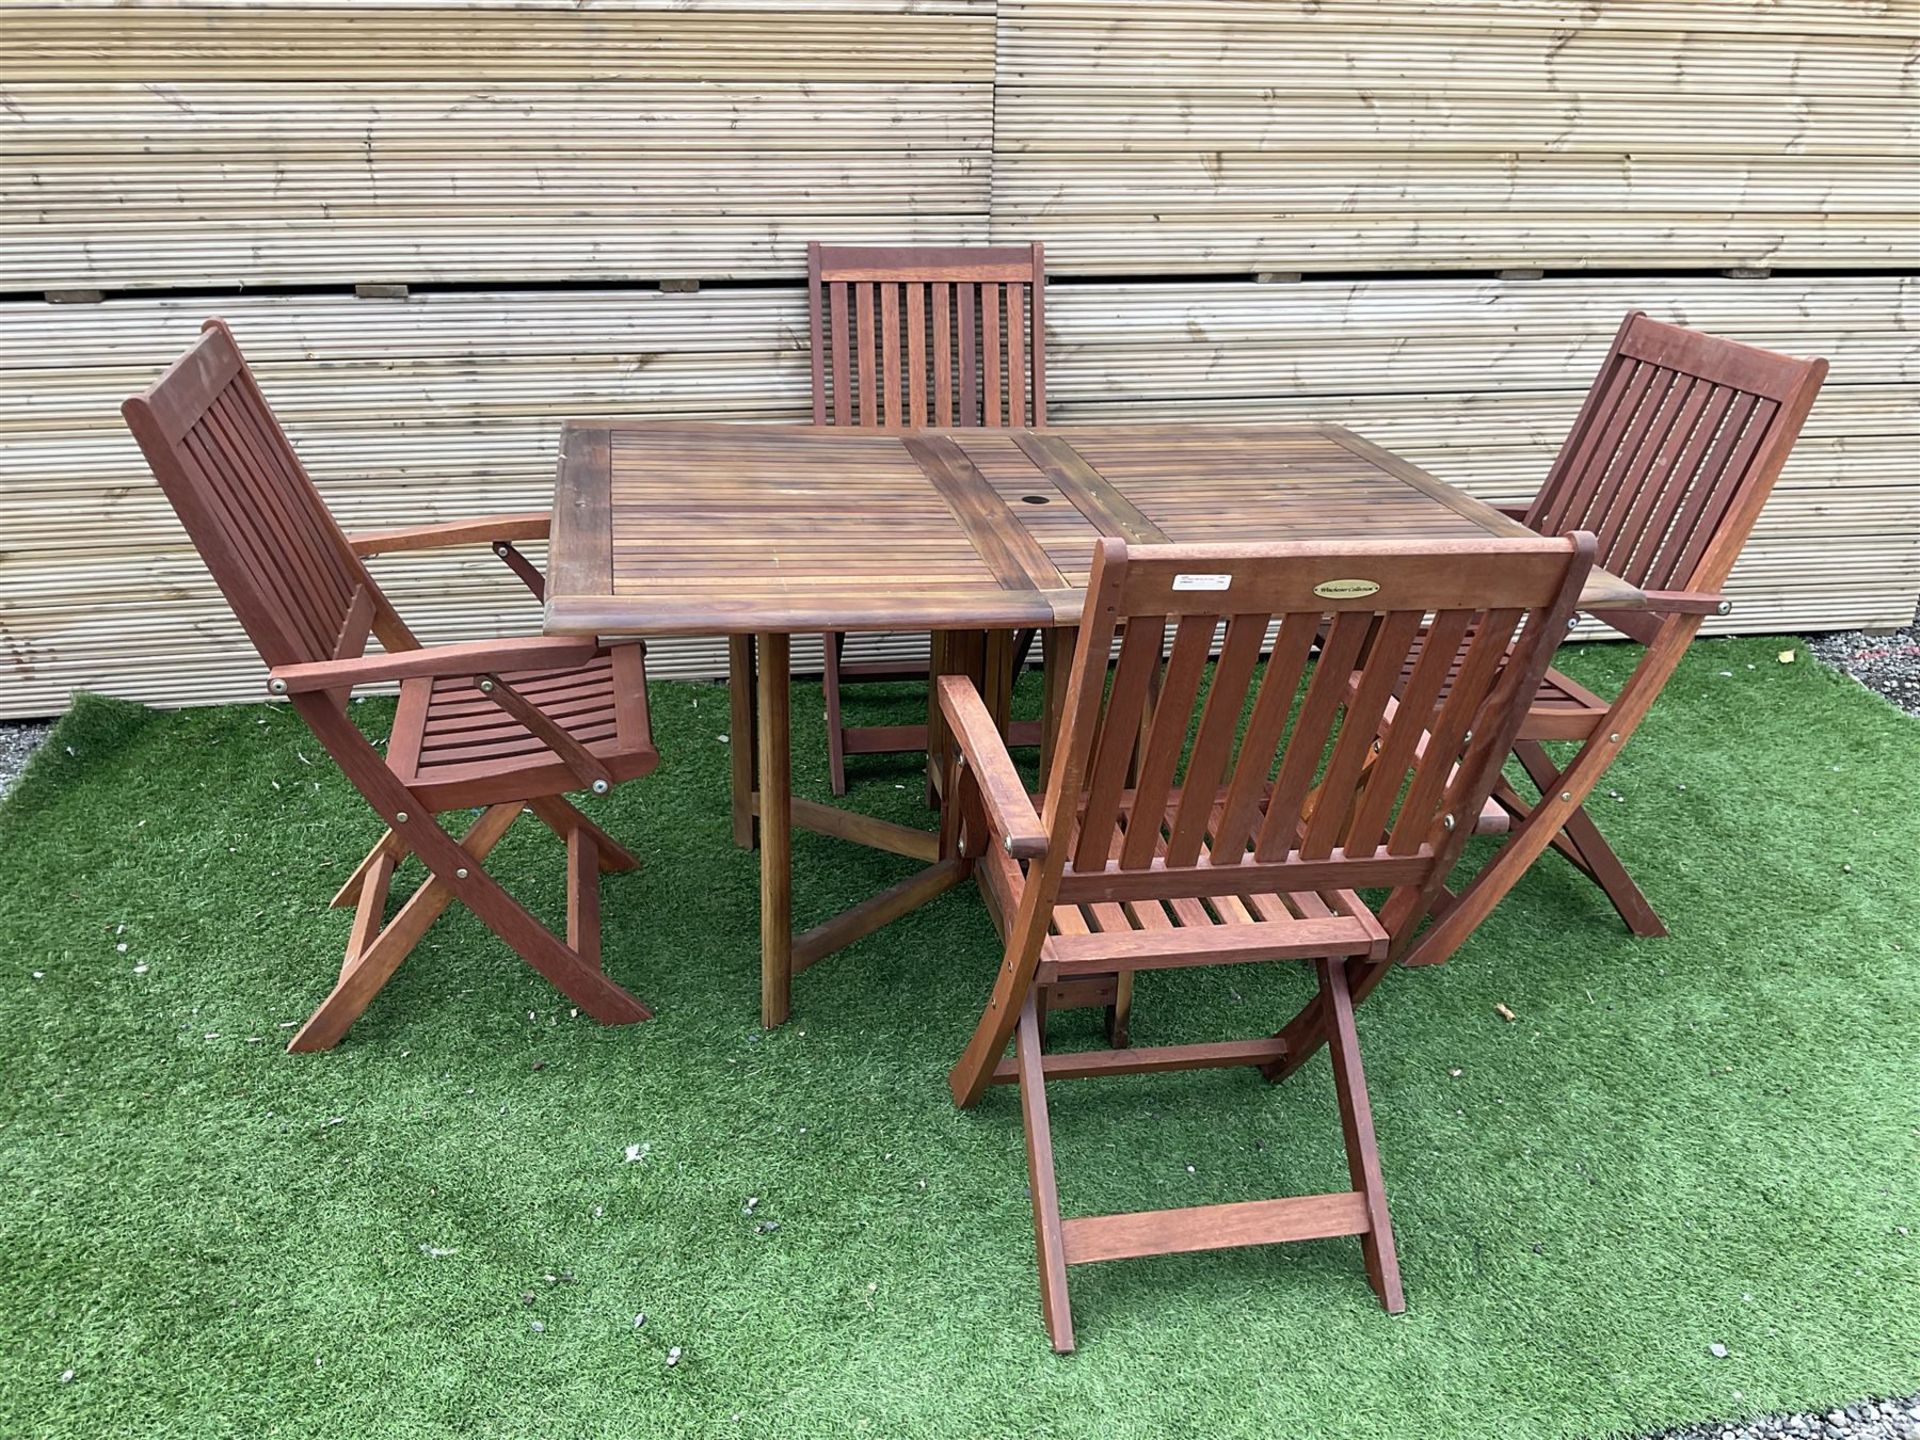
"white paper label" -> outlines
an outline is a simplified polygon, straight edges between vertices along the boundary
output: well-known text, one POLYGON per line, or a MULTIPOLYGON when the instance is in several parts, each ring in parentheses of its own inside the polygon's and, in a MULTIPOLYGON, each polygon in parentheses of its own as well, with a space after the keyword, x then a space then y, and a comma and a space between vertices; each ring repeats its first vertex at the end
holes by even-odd
POLYGON ((1179 573, 1174 577, 1171 588, 1175 591, 1223 591, 1229 589, 1231 578, 1230 574, 1192 573, 1179 573))

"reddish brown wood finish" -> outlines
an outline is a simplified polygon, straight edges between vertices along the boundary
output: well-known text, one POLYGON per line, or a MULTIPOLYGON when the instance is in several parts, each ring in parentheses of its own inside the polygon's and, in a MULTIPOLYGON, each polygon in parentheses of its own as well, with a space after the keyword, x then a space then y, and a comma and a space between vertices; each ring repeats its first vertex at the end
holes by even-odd
MULTIPOLYGON (((812 244, 808 247, 814 423, 842 426, 1021 427, 1046 423, 1043 246, 881 247, 812 244)), ((847 754, 927 751, 926 727, 848 727, 842 719, 843 683, 849 680, 916 679, 927 671, 886 662, 844 663, 844 632, 823 636, 830 781, 834 794, 845 794, 847 754)), ((929 473, 944 474, 958 450, 951 450, 933 462, 929 473)))
MULTIPOLYGON (((1826 361, 1795 359, 1657 321, 1635 311, 1626 317, 1543 488, 1526 513, 1526 523, 1543 534, 1577 526, 1597 533, 1600 565, 1648 593, 1646 611, 1597 614, 1650 647, 1623 695, 1652 686, 1656 696, 1705 615, 1728 609, 1721 592, 1788 455, 1827 371, 1826 361)), ((1542 793, 1553 801, 1568 787, 1538 741, 1599 741, 1606 756, 1617 755, 1630 728, 1618 706, 1550 670, 1522 728, 1517 754, 1542 793)), ((1603 889, 1634 934, 1664 936, 1665 926, 1578 803, 1557 802, 1566 811, 1552 842, 1603 889)), ((1504 798, 1514 822, 1525 822, 1532 808, 1504 798)), ((1424 960, 1445 958, 1436 947, 1426 946, 1424 960)))
MULTIPOLYGON (((1583 808, 1585 801, 1651 708, 1708 613, 1724 612, 1722 589, 1804 424, 1829 367, 1824 359, 1797 359, 1655 321, 1636 311, 1626 316, 1542 489, 1524 516, 1537 529, 1576 524, 1597 530, 1601 565, 1644 591, 1645 608, 1632 612, 1586 607, 1648 648, 1618 694, 1608 702, 1554 669, 1542 679, 1514 750, 1541 794, 1532 804, 1504 785, 1495 790, 1496 824, 1509 838, 1457 898, 1443 896, 1432 923, 1408 952, 1407 964, 1433 964, 1447 959, 1550 845, 1597 883, 1634 934, 1661 937, 1666 927, 1583 808), (1540 742, 1577 741, 1581 747, 1564 767, 1556 766, 1540 742)), ((1317 998, 1284 1028, 1288 1057, 1270 1071, 1277 1079, 1303 1063, 1327 1038, 1327 1012, 1317 998)), ((1370 965, 1354 975, 1354 996, 1363 999, 1384 972, 1370 965)))
MULTIPOLYGON (((552 637, 642 633, 730 636, 733 836, 760 849, 764 908, 790 905, 790 842, 785 823, 910 855, 929 837, 896 827, 856 826, 828 807, 778 800, 783 823, 756 822, 756 791, 789 769, 737 738, 759 736, 786 754, 785 710, 762 732, 754 697, 763 683, 784 686, 786 677, 754 672, 761 635, 931 625, 936 672, 979 674, 989 715, 1000 725, 1007 691, 981 632, 1048 626, 1048 724, 1060 714, 1095 541, 1104 535, 1141 543, 1229 543, 1255 532, 1333 543, 1384 537, 1436 548, 1534 532, 1337 425, 1081 425, 1070 432, 973 428, 921 433, 853 428, 589 419, 569 422, 563 435, 549 558, 546 628, 552 637), (936 481, 908 449, 909 439, 947 439, 967 460, 936 481)), ((788 982, 801 963, 793 936, 770 924, 763 929, 763 1020, 770 1025, 789 1012, 788 982)), ((1050 1002, 1106 1003, 1116 1044, 1126 1029, 1129 977, 1061 982, 1050 1002)), ((1582 604, 1614 612, 1644 603, 1641 592, 1596 569, 1589 573, 1582 604)), ((931 760, 944 765, 946 728, 930 690, 931 760)), ((827 923, 810 932, 809 952, 854 932, 827 923)), ((1281 659, 1304 667, 1312 636, 1300 635, 1281 659)), ((1153 876, 1130 871, 1112 883, 1152 886, 1153 876)), ((1049 768, 1059 736, 1045 735, 1049 768)))
POLYGON ((633 858, 559 796, 573 789, 606 790, 657 765, 645 707, 643 648, 633 644, 601 650, 589 641, 534 639, 421 648, 369 573, 362 555, 487 540, 512 564, 512 540, 547 534, 545 516, 513 516, 349 539, 343 534, 284 436, 224 322, 209 320, 200 339, 150 390, 125 402, 122 413, 191 538, 269 669, 269 690, 286 697, 388 828, 333 901, 356 909, 344 965, 332 992, 289 1046, 304 1051, 334 1046, 445 907, 457 900, 588 1013, 607 1024, 645 1019, 648 1010, 600 971, 598 887, 599 871, 633 868, 633 858), (524 807, 532 809, 568 842, 569 936, 561 942, 490 876, 482 862, 524 807), (345 712, 354 685, 398 679, 401 698, 384 760, 345 712), (421 858, 429 876, 389 921, 384 919, 395 863, 409 852, 421 858), (479 806, 485 811, 459 841, 439 826, 437 814, 479 806), (379 639, 386 654, 365 656, 369 636, 379 639))
POLYGON ((1015 1079, 1022 1090, 1045 1315, 1055 1349, 1074 1347, 1064 1267, 1092 1260, 1347 1234, 1360 1235, 1369 1280, 1388 1310, 1404 1308, 1352 1012, 1352 970, 1389 964, 1406 950, 1469 835, 1588 579, 1595 539, 1587 535, 1430 545, 1143 546, 1110 539, 1097 546, 1071 675, 1039 809, 1021 789, 982 701, 963 677, 943 676, 937 686, 958 750, 947 792, 962 821, 947 834, 952 857, 972 865, 1007 946, 985 1013, 949 1079, 957 1103, 969 1107, 995 1080, 1015 1079), (1140 970, 1282 959, 1316 963, 1352 1184, 1341 1194, 1061 1222, 1056 1205, 1044 1088, 1046 1079, 1240 1064, 1270 1067, 1290 1059, 1281 1039, 1041 1057, 1037 1009, 1046 986, 1140 970), (1429 616, 1433 634, 1467 643, 1418 648, 1429 616), (1279 622, 1271 660, 1259 666, 1260 638, 1279 622), (1388 889, 1377 913, 1356 893, 1361 887, 1388 889), (1217 639, 1220 657, 1204 695, 1199 681, 1217 639), (1405 672, 1418 708, 1393 700, 1405 672), (1017 1029, 1015 1064, 1002 1058, 1017 1029))

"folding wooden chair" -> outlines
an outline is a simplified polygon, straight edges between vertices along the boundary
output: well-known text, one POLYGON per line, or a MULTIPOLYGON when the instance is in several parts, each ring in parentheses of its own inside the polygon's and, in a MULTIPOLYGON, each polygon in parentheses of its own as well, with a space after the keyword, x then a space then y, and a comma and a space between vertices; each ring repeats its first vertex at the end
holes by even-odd
POLYGON ((1544 799, 1530 803, 1503 781, 1480 828, 1512 837, 1458 899, 1442 894, 1439 919, 1408 960, 1430 964, 1448 957, 1549 843, 1598 884, 1635 935, 1665 936, 1664 924, 1583 807, 1585 800, 1664 687, 1707 615, 1730 613, 1722 588, 1793 445, 1828 368, 1825 360, 1799 360, 1655 321, 1635 311, 1626 317, 1542 490, 1518 518, 1542 534, 1582 527, 1597 534, 1599 566, 1650 593, 1651 611, 1601 613, 1597 617, 1648 647, 1634 673, 1610 702, 1556 670, 1548 671, 1526 715, 1514 752, 1544 799), (1563 770, 1541 742, 1580 741, 1582 748, 1563 770))
POLYGON ((634 869, 635 858, 562 796, 576 789, 602 794, 658 764, 647 717, 643 647, 533 637, 422 648, 367 571, 364 554, 487 540, 538 594, 539 576, 511 542, 546 535, 546 514, 504 516, 347 539, 295 455, 223 321, 209 320, 199 341, 146 393, 126 401, 122 411, 163 490, 269 670, 269 692, 286 697, 388 828, 333 900, 356 910, 339 981, 289 1045, 295 1051, 334 1046, 443 910, 457 899, 593 1018, 608 1024, 645 1020, 650 1011, 602 973, 598 873, 634 869), (483 862, 525 808, 566 841, 569 937, 562 943, 487 873, 483 862), (355 685, 400 681, 400 699, 384 761, 346 712, 355 685), (388 921, 385 908, 395 868, 409 853, 418 856, 430 875, 388 921), (442 829, 435 816, 472 807, 484 809, 459 840, 442 829), (364 654, 370 634, 386 653, 364 654))
POLYGON ((1056 749, 1037 812, 975 690, 961 677, 942 677, 938 696, 960 751, 949 780, 942 849, 970 861, 1006 946, 989 1002, 949 1081, 957 1103, 970 1107, 996 1081, 1020 1086, 1045 1321, 1056 1351, 1074 1348, 1065 1267, 1102 1260, 1340 1235, 1359 1235, 1368 1278, 1389 1312, 1404 1306, 1352 1012, 1352 967, 1390 964, 1405 948, 1470 832, 1576 603, 1594 554, 1592 536, 1557 539, 1390 545, 1135 548, 1107 539, 1097 550, 1056 749), (1276 1073, 1288 1057, 1283 1038, 1041 1054, 1039 993, 1120 971, 1274 960, 1312 961, 1331 1020, 1335 1083, 1352 1188, 1334 1194, 1063 1220, 1059 1214, 1044 1084, 1056 1079, 1246 1065, 1276 1073), (1392 693, 1431 613, 1433 644, 1415 664, 1406 702, 1395 707, 1392 693), (1288 720, 1323 624, 1326 635, 1292 724, 1288 720), (1199 697, 1211 650, 1224 623, 1211 686, 1199 697), (1258 659, 1271 621, 1280 625, 1263 674, 1258 659), (1108 696, 1107 661, 1116 632, 1123 637, 1108 696), (1361 888, 1389 892, 1377 913, 1359 897, 1361 888), (1454 673, 1454 643, 1474 636, 1454 673))
MULTIPOLYGON (((813 244, 808 244, 813 416, 816 425, 1022 427, 1046 423, 1043 246, 886 247, 813 244)), ((847 754, 925 752, 929 726, 847 726, 842 717, 842 687, 848 681, 925 679, 929 668, 885 661, 845 662, 845 633, 823 635, 830 782, 834 794, 845 794, 847 754)), ((982 663, 1014 672, 1025 665, 1034 632, 993 636, 982 663)), ((1013 727, 1015 744, 1038 744, 1039 725, 1030 722, 1013 727)), ((935 670, 955 662, 941 653, 947 637, 931 637, 935 670)))

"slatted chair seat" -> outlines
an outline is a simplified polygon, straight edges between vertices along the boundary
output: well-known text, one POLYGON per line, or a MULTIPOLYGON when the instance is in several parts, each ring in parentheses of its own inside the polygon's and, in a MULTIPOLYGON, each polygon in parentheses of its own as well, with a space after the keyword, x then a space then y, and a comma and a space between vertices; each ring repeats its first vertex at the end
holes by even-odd
POLYGON ((980 1022, 948 1079, 957 1104, 972 1107, 994 1083, 1019 1086, 1044 1320, 1056 1351, 1075 1348, 1066 1267, 1127 1257, 1339 1236, 1358 1237, 1369 1283, 1388 1311, 1405 1308, 1352 1010, 1356 981, 1373 982, 1411 943, 1482 811, 1591 567, 1594 537, 1429 546, 1129 547, 1114 539, 1098 546, 1044 792, 1029 794, 982 697, 963 676, 942 676, 935 689, 958 750, 947 769, 940 852, 973 872, 1005 945, 980 1022), (1249 1039, 1044 1053, 1041 1013, 1061 992, 1118 984, 1138 970, 1277 961, 1313 963, 1334 1056, 1333 1075, 1351 1183, 1346 1191, 1130 1214, 1061 1217, 1045 1088, 1049 1080, 1241 1066, 1277 1079, 1290 1072, 1294 1037, 1286 1030, 1249 1039), (1429 622, 1434 642, 1412 667, 1405 705, 1393 696, 1409 652, 1429 622), (1424 708, 1451 666, 1448 698, 1424 708), (1462 659, 1453 647, 1471 629, 1475 641, 1462 659))
MULTIPOLYGON (((547 742, 478 688, 478 676, 430 676, 403 681, 387 753, 388 765, 398 779, 435 809, 486 804, 578 784, 573 773, 547 742)), ((658 765, 647 709, 641 646, 623 646, 575 668, 506 672, 499 677, 602 762, 614 784, 644 776, 658 765)))
MULTIPOLYGON (((1351 889, 1321 891, 1238 893, 1054 905, 1042 955, 1043 984, 1093 978, 1101 987, 1087 996, 1110 994, 1117 969, 1138 970, 1217 962, 1208 958, 1224 950, 1255 959, 1255 952, 1274 959, 1335 952, 1355 956, 1383 956, 1388 936, 1364 901, 1351 889)), ((982 854, 977 872, 991 902, 1002 914, 1016 915, 1027 884, 1027 873, 1002 849, 982 854)), ((1134 792, 1127 791, 1120 802, 1125 822, 1113 826, 1113 853, 1118 854, 1132 820, 1134 792)), ((1172 824, 1181 796, 1175 790, 1166 803, 1166 822, 1172 824)), ((1071 844, 1077 848, 1081 823, 1076 818, 1071 844)), ((1063 997, 1054 999, 1055 1009, 1071 1001, 1063 997)), ((1034 795, 1036 810, 1045 797, 1034 795)))

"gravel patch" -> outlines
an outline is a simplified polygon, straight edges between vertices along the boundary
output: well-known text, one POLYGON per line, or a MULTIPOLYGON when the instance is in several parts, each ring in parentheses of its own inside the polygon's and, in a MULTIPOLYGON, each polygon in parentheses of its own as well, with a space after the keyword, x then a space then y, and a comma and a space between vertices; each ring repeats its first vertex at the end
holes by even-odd
POLYGON ((1901 1399, 1870 1401, 1825 1411, 1789 1413, 1736 1424, 1719 1422, 1670 1430, 1648 1440, 1920 1440, 1920 1394, 1901 1399))
POLYGON ((28 759, 46 738, 52 727, 51 721, 31 721, 27 722, 0 722, 0 796, 4 796, 20 773, 28 759))
POLYGON ((1841 670, 1911 714, 1920 714, 1920 612, 1912 625, 1891 634, 1871 635, 1856 631, 1834 633, 1808 637, 1807 648, 1813 656, 1841 670))

